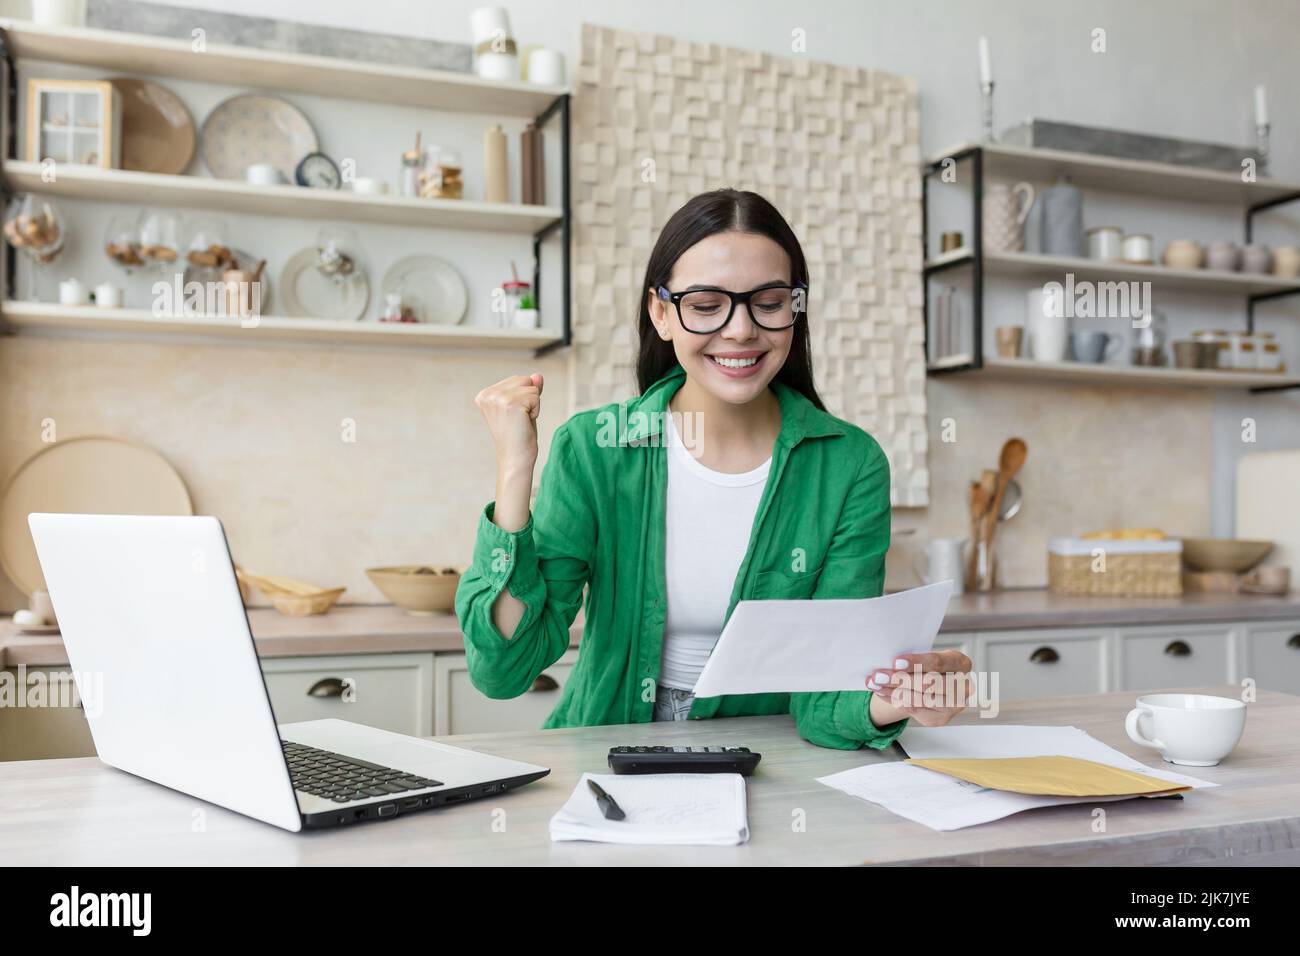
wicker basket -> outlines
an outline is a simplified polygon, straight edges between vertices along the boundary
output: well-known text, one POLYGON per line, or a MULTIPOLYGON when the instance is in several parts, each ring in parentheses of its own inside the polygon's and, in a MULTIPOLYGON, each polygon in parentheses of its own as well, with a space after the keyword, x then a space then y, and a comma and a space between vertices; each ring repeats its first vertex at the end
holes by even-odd
POLYGON ((1149 541, 1053 538, 1049 543, 1048 566, 1048 587, 1053 593, 1096 596, 1169 596, 1182 594, 1182 555, 1181 540, 1149 541), (1100 559, 1104 557, 1104 571, 1096 569, 1100 559), (1093 555, 1096 550, 1104 552, 1101 556, 1093 555))

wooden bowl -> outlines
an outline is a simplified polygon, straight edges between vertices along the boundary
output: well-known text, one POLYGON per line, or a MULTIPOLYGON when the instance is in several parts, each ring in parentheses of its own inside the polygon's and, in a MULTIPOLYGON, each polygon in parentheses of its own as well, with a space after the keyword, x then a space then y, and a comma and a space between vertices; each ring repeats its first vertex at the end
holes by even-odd
POLYGON ((1185 564, 1194 570, 1209 572, 1221 571, 1243 573, 1259 564, 1273 548, 1273 541, 1264 541, 1236 539, 1184 538, 1183 543, 1183 556, 1185 564))
POLYGON ((268 596, 276 610, 288 616, 304 616, 325 614, 335 603, 347 588, 336 588, 334 589, 322 590, 312 594, 294 594, 283 592, 270 593, 268 596))
POLYGON ((366 574, 375 586, 394 604, 414 615, 432 615, 438 613, 451 613, 454 609, 455 593, 461 577, 461 570, 453 568, 436 568, 424 565, 408 565, 391 567, 367 569, 366 574))
POLYGON ((289 616, 303 616, 324 614, 335 604, 346 588, 322 588, 290 578, 262 575, 236 566, 236 575, 241 587, 241 594, 251 585, 264 593, 279 612, 289 616))

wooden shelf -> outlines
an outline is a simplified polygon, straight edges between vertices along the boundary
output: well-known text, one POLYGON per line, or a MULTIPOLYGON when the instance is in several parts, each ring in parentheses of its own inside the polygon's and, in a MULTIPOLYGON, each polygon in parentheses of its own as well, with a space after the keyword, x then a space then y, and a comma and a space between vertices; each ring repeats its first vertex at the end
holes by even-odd
POLYGON ((1233 203, 1246 206, 1300 194, 1300 184, 1264 179, 1251 183, 1243 182, 1239 173, 1208 170, 1172 164, 1115 158, 1092 154, 991 144, 966 143, 934 155, 929 162, 936 162, 976 145, 984 149, 984 172, 986 177, 1043 180, 1067 176, 1080 187, 1210 203, 1233 203))
POLYGON ((421 199, 388 195, 360 195, 349 192, 284 185, 265 186, 198 176, 171 175, 60 165, 55 180, 43 181, 40 164, 23 161, 5 162, 4 172, 19 191, 128 204, 161 204, 219 211, 274 216, 517 233, 529 236, 563 217, 558 207, 439 199, 421 199))
MULTIPOLYGON (((1155 286, 1163 289, 1245 295, 1268 294, 1278 292, 1300 292, 1300 279, 1248 273, 1177 269, 1156 265, 1138 265, 1076 257, 1051 256, 1023 253, 988 253, 983 257, 987 273, 1012 276, 1061 278, 1068 272, 1080 280, 1095 281, 1150 281, 1155 286)), ((967 251, 956 259, 942 256, 926 263, 926 268, 931 269, 960 260, 973 261, 972 253, 967 251)))
POLYGON ((950 380, 958 380, 966 373, 990 378, 1061 381, 1120 385, 1194 387, 1240 389, 1285 385, 1300 385, 1300 379, 1292 374, 1146 367, 1072 362, 1044 362, 1025 359, 986 357, 982 369, 968 373, 962 372, 953 373, 950 380))
POLYGON ((85 331, 236 340, 243 342, 277 341, 453 350, 480 349, 531 352, 560 341, 561 335, 548 329, 520 330, 424 324, 381 323, 376 321, 340 322, 328 320, 262 316, 255 327, 244 328, 236 318, 192 316, 158 316, 147 310, 104 308, 8 300, 0 308, 0 315, 7 324, 18 329, 65 329, 85 331))
POLYGON ((538 116, 568 89, 517 82, 484 80, 472 74, 211 44, 201 53, 194 52, 191 41, 99 29, 46 26, 4 18, 0 25, 7 31, 14 58, 75 64, 107 71, 178 77, 197 81, 449 111, 528 117, 538 116))

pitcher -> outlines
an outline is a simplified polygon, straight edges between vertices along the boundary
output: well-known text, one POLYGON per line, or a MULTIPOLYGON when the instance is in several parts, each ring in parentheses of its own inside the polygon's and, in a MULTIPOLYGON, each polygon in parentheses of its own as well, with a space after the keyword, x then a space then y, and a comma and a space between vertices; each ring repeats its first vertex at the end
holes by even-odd
POLYGON ((1018 252, 1024 249, 1024 222, 1035 199, 1035 191, 1030 183, 1022 182, 1013 186, 1003 183, 991 183, 986 185, 982 205, 983 231, 983 247, 985 252, 1018 252))

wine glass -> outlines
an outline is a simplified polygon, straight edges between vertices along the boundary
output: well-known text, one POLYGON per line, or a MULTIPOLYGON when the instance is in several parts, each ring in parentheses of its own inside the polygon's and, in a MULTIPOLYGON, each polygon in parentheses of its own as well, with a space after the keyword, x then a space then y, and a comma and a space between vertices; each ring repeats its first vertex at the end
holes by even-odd
POLYGON ((140 216, 120 214, 111 217, 106 228, 104 241, 106 254, 113 263, 124 270, 129 275, 135 269, 143 265, 145 261, 141 254, 140 227, 140 216))
POLYGON ((182 227, 180 218, 177 214, 167 211, 151 211, 144 212, 140 222, 140 251, 143 259, 157 267, 160 273, 165 275, 174 271, 179 255, 182 227))

